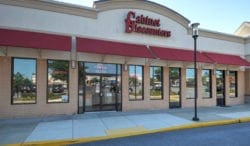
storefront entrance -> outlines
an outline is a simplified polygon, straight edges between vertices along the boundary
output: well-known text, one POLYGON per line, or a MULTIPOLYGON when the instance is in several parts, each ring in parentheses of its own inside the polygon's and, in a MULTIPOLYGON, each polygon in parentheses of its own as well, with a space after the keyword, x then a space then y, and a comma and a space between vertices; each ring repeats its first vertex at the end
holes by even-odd
POLYGON ((79 62, 79 87, 82 89, 79 89, 79 100, 78 113, 81 113, 91 111, 102 111, 113 110, 117 111, 121 110, 121 75, 120 77, 121 71, 121 66, 116 64, 112 64, 92 63, 85 63, 81 62, 80 64, 79 62))
POLYGON ((225 106, 225 71, 221 70, 217 70, 216 73, 216 92, 217 102, 217 106, 225 106))

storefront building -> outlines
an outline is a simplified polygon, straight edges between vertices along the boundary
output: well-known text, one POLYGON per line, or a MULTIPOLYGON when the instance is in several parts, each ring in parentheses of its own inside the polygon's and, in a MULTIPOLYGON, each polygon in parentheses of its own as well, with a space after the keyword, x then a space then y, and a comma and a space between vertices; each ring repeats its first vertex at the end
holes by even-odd
MULTIPOLYGON (((0 2, 0 118, 43 116, 61 114, 79 114, 94 111, 105 111, 109 110, 118 111, 168 109, 194 107, 194 87, 193 40, 191 32, 190 21, 176 12, 159 4, 147 1, 132 1, 128 0, 112 1, 95 1, 93 8, 82 7, 63 3, 31 0, 29 1, 9 0, 0 2)), ((225 34, 201 29, 198 39, 198 65, 197 69, 198 77, 198 107, 215 106, 228 106, 242 104, 248 101, 248 95, 250 95, 250 73, 248 68, 250 57, 250 22, 244 22, 239 28, 234 35, 225 34)))

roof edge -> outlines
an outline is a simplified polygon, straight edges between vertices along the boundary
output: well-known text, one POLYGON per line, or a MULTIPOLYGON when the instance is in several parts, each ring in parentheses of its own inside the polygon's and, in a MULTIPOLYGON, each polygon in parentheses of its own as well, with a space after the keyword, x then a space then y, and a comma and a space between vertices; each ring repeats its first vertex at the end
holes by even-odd
POLYGON ((243 22, 242 22, 240 26, 235 30, 234 34, 237 35, 239 34, 242 29, 243 29, 245 25, 250 24, 250 22, 249 21, 245 21, 243 22))
POLYGON ((250 43, 250 37, 246 37, 248 38, 245 38, 245 44, 246 44, 250 43))
POLYGON ((189 20, 180 14, 173 10, 162 5, 146 0, 136 0, 138 1, 130 0, 122 0, 112 1, 104 0, 94 1, 94 6, 97 10, 99 12, 117 9, 139 9, 146 10, 157 13, 161 15, 165 16, 177 22, 187 29, 188 29, 190 22, 189 20))
MULTIPOLYGON (((245 40, 244 37, 238 36, 232 34, 228 34, 215 31, 208 30, 204 29, 200 29, 199 36, 204 37, 216 39, 228 41, 233 42, 244 44, 245 44, 245 40)), ((192 32, 191 26, 188 31, 188 35, 189 33, 191 36, 192 32)))
POLYGON ((23 7, 28 8, 43 10, 55 12, 68 14, 85 17, 97 19, 97 13, 96 9, 91 8, 87 7, 80 6, 66 3, 54 1, 44 0, 7 0, 5 1, 0 1, 0 4, 15 6, 23 7))

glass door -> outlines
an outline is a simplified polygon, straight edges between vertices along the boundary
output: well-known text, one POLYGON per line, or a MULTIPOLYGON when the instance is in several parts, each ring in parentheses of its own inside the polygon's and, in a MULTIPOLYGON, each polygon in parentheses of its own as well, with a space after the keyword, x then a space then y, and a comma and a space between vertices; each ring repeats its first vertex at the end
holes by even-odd
POLYGON ((217 70, 216 73, 216 90, 217 102, 217 106, 225 106, 225 71, 221 70, 217 70))
POLYGON ((114 110, 118 110, 119 103, 118 98, 119 98, 120 90, 119 84, 116 80, 116 76, 104 76, 90 75, 86 75, 85 90, 85 111, 91 111, 114 110))
POLYGON ((170 89, 169 92, 170 90, 169 97, 169 108, 180 108, 181 106, 181 72, 180 68, 175 68, 171 67, 170 69, 169 67, 169 85, 170 89))
POLYGON ((85 111, 96 111, 100 110, 101 106, 101 99, 100 97, 102 96, 101 91, 101 77, 99 76, 91 75, 87 75, 85 79, 85 111))
POLYGON ((117 111, 121 110, 122 105, 121 104, 121 66, 117 64, 108 64, 83 62, 79 62, 79 79, 78 84, 79 82, 78 88, 79 86, 78 93, 78 113, 82 113, 90 111, 116 110, 117 111))
POLYGON ((119 94, 119 88, 116 80, 116 76, 102 76, 101 81, 101 101, 102 105, 101 106, 101 110, 117 110, 118 99, 117 95, 119 94))

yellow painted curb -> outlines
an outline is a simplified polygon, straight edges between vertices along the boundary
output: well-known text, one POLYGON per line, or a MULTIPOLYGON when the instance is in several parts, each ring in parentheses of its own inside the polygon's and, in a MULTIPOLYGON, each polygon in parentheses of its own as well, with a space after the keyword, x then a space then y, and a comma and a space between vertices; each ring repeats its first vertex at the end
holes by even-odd
POLYGON ((166 128, 156 129, 157 130, 152 130, 148 133, 153 133, 166 132, 171 131, 182 130, 186 129, 199 128, 205 127, 216 126, 224 125, 233 124, 239 123, 239 120, 237 119, 231 119, 229 120, 220 120, 216 121, 204 122, 200 122, 194 123, 183 125, 178 126, 174 126, 166 128))
POLYGON ((148 131, 145 127, 141 126, 136 126, 138 127, 124 128, 116 129, 106 130, 107 135, 116 135, 125 134, 138 133, 148 131))
POLYGON ((250 122, 250 117, 246 117, 244 118, 240 118, 239 121, 241 123, 250 122))
POLYGON ((239 119, 230 119, 226 120, 220 120, 216 121, 202 122, 202 126, 204 127, 215 126, 226 125, 239 123, 239 119))
POLYGON ((124 130, 120 129, 112 130, 108 132, 106 132, 110 134, 106 136, 97 137, 83 138, 75 139, 61 140, 49 141, 33 142, 21 143, 6 145, 9 146, 40 146, 44 145, 49 146, 57 146, 73 144, 80 143, 92 142, 96 141, 112 139, 139 135, 150 134, 162 132, 166 132, 180 130, 188 129, 205 127, 216 126, 232 124, 235 124, 241 122, 250 122, 250 116, 249 118, 233 119, 226 120, 222 120, 206 122, 198 122, 184 125, 168 127, 169 128, 163 128, 155 130, 148 130, 143 127, 137 127, 137 130, 134 130, 130 128, 125 128, 124 130))

